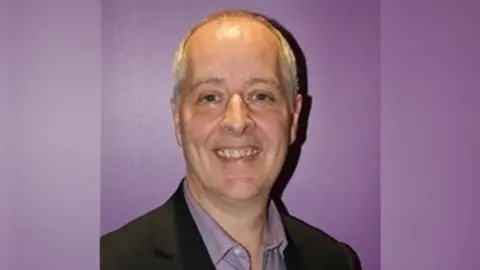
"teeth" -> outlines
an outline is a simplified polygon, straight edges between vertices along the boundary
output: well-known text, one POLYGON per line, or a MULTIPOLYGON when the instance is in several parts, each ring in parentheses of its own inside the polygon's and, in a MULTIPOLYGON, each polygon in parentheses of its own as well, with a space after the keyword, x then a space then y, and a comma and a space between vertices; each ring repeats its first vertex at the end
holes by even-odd
POLYGON ((249 157, 255 155, 259 152, 258 150, 250 147, 251 148, 237 149, 225 149, 217 150, 217 154, 222 157, 225 158, 229 159, 230 158, 235 158, 233 159, 240 158, 249 157))

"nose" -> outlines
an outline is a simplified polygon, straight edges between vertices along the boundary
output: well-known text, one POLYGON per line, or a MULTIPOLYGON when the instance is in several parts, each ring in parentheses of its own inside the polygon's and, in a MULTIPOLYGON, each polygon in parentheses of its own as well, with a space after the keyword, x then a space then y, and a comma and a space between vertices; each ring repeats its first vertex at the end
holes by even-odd
POLYGON ((240 135, 244 133, 247 129, 253 125, 253 122, 249 116, 248 109, 242 97, 237 94, 234 94, 229 101, 227 105, 224 121, 223 125, 226 131, 230 132, 236 135, 240 135))

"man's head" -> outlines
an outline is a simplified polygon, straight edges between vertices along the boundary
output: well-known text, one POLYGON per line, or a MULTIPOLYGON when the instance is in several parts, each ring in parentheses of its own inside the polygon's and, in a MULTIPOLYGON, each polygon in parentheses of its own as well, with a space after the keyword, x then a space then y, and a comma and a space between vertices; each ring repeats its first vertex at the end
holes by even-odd
POLYGON ((295 140, 299 113, 302 99, 298 92, 295 58, 290 47, 281 34, 262 17, 245 11, 227 11, 210 16, 191 31, 180 44, 174 63, 175 88, 171 103, 177 140, 184 152, 187 168, 187 180, 198 191, 225 199, 236 200, 249 200, 263 197, 268 194, 284 163, 289 145, 295 140))

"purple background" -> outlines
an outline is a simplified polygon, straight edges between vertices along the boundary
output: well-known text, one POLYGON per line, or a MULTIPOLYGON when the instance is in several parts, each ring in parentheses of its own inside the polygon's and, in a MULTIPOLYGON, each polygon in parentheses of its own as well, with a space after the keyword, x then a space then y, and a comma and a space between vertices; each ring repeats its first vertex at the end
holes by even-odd
POLYGON ((480 1, 455 1, 431 1, 429 5, 423 4, 408 5, 403 1, 382 1, 382 28, 381 35, 382 59, 381 130, 381 207, 382 231, 381 235, 382 269, 388 270, 413 269, 443 270, 450 269, 469 270, 480 269, 479 251, 480 235, 480 103, 480 1))
POLYGON ((8 105, 7 117, 9 121, 1 125, 8 134, 8 144, 7 182, 2 179, 0 189, 0 209, 8 208, 10 215, 0 215, 0 236, 8 235, 7 241, 0 240, 0 270, 25 270, 29 269, 54 270, 68 269, 72 270, 97 269, 99 264, 100 210, 100 102, 101 95, 100 42, 100 5, 98 1, 45 1, 13 0, 1 2, 0 13, 8 15, 0 19, 2 32, 0 38, 5 45, 0 52, 0 63, 7 66, 7 80, 2 82, 1 89, 7 98, 0 103, 8 105), (6 220, 10 227, 3 227, 6 220), (4 191, 8 197, 4 199, 4 191))
MULTIPOLYGON (((479 269, 478 251, 480 221, 478 196, 480 173, 480 114, 479 3, 475 1, 415 1, 415 5, 402 1, 382 1, 381 12, 379 3, 332 0, 309 4, 258 3, 258 9, 278 18, 297 38, 308 59, 310 93, 313 99, 308 138, 298 169, 286 191, 284 200, 292 213, 350 243, 357 249, 367 270, 379 270, 379 247, 381 231, 381 270, 414 269, 424 270, 479 269), (311 163, 318 160, 315 175, 311 163)), ((227 2, 207 2, 202 6, 185 5, 185 1, 175 4, 176 8, 141 1, 104 6, 102 25, 99 1, 52 1, 2 0, 0 4, 0 113, 1 126, 0 161, 0 269, 16 270, 33 269, 98 269, 98 239, 100 235, 166 199, 183 173, 179 149, 175 148, 166 106, 171 87, 170 70, 171 53, 184 30, 210 9, 225 6, 227 2), (105 97, 100 104, 102 85, 105 97), (100 152, 104 167, 100 170, 100 152)))
POLYGON ((348 243, 358 252, 366 269, 379 269, 380 256, 380 31, 379 1, 359 1, 346 5, 340 1, 282 1, 282 6, 276 1, 226 1, 133 1, 103 0, 102 25, 102 74, 104 79, 102 109, 102 216, 102 233, 109 231, 162 203, 170 197, 184 175, 185 168, 180 149, 176 144, 169 109, 169 101, 173 87, 171 65, 176 48, 181 38, 191 26, 213 11, 230 7, 246 8, 265 13, 277 19, 295 36, 305 55, 309 76, 309 91, 312 101, 307 138, 295 173, 287 186, 283 198, 290 213, 348 243))
POLYGON ((11 253, 7 243, 11 242, 10 234, 11 230, 10 206, 12 199, 11 189, 12 181, 8 181, 11 179, 10 160, 8 157, 10 153, 9 138, 11 134, 8 128, 10 124, 8 114, 10 110, 8 101, 9 93, 9 88, 11 84, 10 63, 11 62, 6 53, 11 51, 11 44, 7 41, 10 36, 10 30, 6 25, 11 19, 10 15, 7 10, 0 6, 0 92, 0 269, 9 269, 11 253))

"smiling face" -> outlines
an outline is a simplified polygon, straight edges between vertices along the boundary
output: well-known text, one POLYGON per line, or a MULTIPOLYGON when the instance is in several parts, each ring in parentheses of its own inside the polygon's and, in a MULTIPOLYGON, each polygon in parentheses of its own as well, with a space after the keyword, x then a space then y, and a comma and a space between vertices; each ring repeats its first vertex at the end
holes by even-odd
POLYGON ((279 47, 276 36, 266 27, 258 22, 238 19, 220 22, 216 21, 208 23, 196 31, 190 39, 186 49, 188 63, 178 102, 172 101, 172 112, 175 124, 177 141, 183 150, 187 168, 187 181, 195 193, 229 200, 242 201, 267 197, 285 161, 288 145, 294 141, 301 104, 300 94, 293 100, 284 86, 278 57, 279 47))

